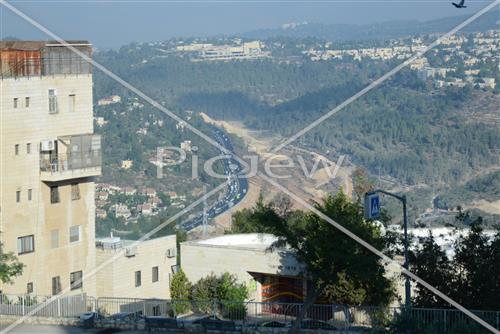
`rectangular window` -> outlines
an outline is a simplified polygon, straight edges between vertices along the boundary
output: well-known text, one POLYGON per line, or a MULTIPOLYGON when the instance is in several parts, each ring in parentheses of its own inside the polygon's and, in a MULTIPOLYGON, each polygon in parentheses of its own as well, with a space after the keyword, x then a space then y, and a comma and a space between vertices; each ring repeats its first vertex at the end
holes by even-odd
POLYGON ((50 196, 51 202, 52 204, 61 202, 60 201, 59 190, 58 186, 51 186, 50 189, 50 196))
POLYGON ((78 271, 70 273, 70 284, 71 290, 74 290, 82 288, 83 284, 82 279, 82 271, 78 271))
POLYGON ((67 97, 69 97, 69 101, 68 110, 69 112, 73 112, 75 111, 76 103, 76 96, 75 94, 71 94, 67 97))
POLYGON ((16 156, 19 155, 19 144, 15 144, 15 154, 16 156))
POLYGON ((28 201, 31 201, 32 199, 32 189, 28 189, 27 194, 28 194, 27 198, 28 196, 28 201))
POLYGON ((141 285, 141 271, 136 271, 135 274, 135 287, 140 287, 141 285))
POLYGON ((21 191, 17 190, 19 191, 16 191, 16 202, 19 203, 21 198, 21 191))
POLYGON ((31 143, 27 143, 26 146, 26 153, 29 154, 31 153, 31 143))
POLYGON ((59 246, 59 230, 57 229, 53 230, 51 230, 51 248, 58 248, 59 246))
POLYGON ((60 276, 55 276, 57 277, 52 277, 52 295, 56 295, 60 293, 62 289, 61 287, 61 283, 60 276))
POLYGON ((34 235, 28 235, 30 236, 25 236, 17 238, 17 242, 18 252, 19 255, 34 252, 34 235))
POLYGON ((76 226, 71 226, 70 229, 70 243, 77 242, 81 239, 79 239, 80 231, 80 226, 78 225, 76 226))
POLYGON ((25 108, 29 108, 30 104, 30 99, 29 97, 25 97, 25 108))
POLYGON ((154 266, 156 267, 152 267, 152 282, 157 282, 159 279, 159 270, 158 266, 154 266))
POLYGON ((13 101, 13 108, 16 109, 18 108, 18 98, 14 98, 13 101))
POLYGON ((49 89, 48 93, 49 97, 49 112, 50 114, 54 114, 58 112, 57 98, 56 91, 55 89, 49 89))
POLYGON ((75 184, 71 184, 71 194, 72 200, 76 200, 80 199, 80 193, 79 184, 77 183, 73 183, 75 184))
POLYGON ((29 294, 33 293, 33 284, 34 283, 30 282, 28 283, 27 284, 27 294, 29 294))

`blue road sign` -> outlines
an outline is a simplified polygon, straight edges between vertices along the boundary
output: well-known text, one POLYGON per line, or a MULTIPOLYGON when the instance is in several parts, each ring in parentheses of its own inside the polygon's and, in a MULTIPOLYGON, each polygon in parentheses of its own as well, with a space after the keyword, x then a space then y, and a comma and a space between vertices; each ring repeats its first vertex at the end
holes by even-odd
POLYGON ((370 193, 365 195, 365 218, 368 219, 375 219, 379 217, 380 215, 380 202, 379 195, 376 193, 370 193))

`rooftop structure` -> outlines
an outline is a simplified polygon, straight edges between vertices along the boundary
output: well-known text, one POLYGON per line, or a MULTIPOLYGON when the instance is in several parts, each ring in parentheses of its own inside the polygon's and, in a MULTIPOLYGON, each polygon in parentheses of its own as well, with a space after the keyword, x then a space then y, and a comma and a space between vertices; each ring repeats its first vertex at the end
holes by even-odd
POLYGON ((1 52, 0 61, 1 77, 20 77, 43 76, 65 74, 91 74, 92 70, 91 64, 85 59, 66 46, 70 45, 90 59, 92 50, 91 45, 86 41, 70 41, 66 44, 62 44, 56 41, 0 41, 0 48, 1 52))
POLYGON ((248 233, 250 234, 231 234, 215 237, 210 239, 195 241, 192 242, 193 244, 206 245, 206 246, 239 248, 257 250, 267 250, 272 244, 278 240, 276 236, 269 234, 248 233))

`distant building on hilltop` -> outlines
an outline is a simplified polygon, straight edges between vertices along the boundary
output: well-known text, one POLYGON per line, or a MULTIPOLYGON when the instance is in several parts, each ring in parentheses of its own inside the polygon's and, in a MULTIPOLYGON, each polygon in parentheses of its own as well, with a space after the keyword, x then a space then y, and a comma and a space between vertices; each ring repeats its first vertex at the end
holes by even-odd
POLYGON ((122 102, 121 101, 121 97, 117 95, 114 95, 112 96, 98 100, 97 104, 99 105, 97 106, 104 106, 113 104, 122 102))
POLYGON ((131 160, 123 160, 121 163, 121 167, 122 169, 126 169, 126 170, 131 168, 133 165, 133 161, 131 160))
POLYGON ((261 58, 270 56, 270 52, 263 51, 263 44, 259 41, 253 41, 249 42, 239 43, 235 45, 215 45, 208 43, 200 44, 202 43, 195 43, 188 45, 181 45, 176 47, 176 50, 182 52, 197 52, 199 57, 193 60, 226 60, 249 59, 261 58))

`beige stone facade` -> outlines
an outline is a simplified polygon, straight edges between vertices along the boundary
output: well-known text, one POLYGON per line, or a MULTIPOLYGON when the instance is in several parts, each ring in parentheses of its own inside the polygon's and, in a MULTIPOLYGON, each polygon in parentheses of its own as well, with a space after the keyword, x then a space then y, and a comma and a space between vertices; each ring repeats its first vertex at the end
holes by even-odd
POLYGON ((97 274, 97 297, 143 298, 153 298, 170 299, 170 281, 176 267, 176 235, 171 235, 164 237, 148 240, 134 246, 133 241, 121 240, 117 236, 98 240, 96 252, 97 266, 103 268, 97 274))
POLYGON ((249 300, 260 302, 262 298, 263 275, 269 276, 302 278, 305 270, 303 265, 299 263, 290 251, 282 249, 271 252, 268 249, 277 238, 267 234, 231 234, 204 240, 188 241, 181 244, 181 267, 190 281, 194 283, 200 279, 211 274, 220 275, 227 272, 235 276, 239 282, 246 284, 249 291, 249 300))
MULTIPOLYGON (((0 289, 7 293, 25 293, 32 288, 32 293, 39 295, 50 295, 54 292, 85 293, 95 295, 95 279, 83 280, 82 286, 70 289, 70 284, 95 267, 95 230, 94 177, 100 175, 100 136, 93 136, 92 85, 92 75, 86 63, 69 55, 66 48, 61 46, 50 46, 45 42, 16 42, 14 46, 2 41, 0 45, 2 76, 0 82, 1 102, 0 139, 1 156, 0 163, 1 199, 0 236, 5 251, 15 253, 25 266, 23 274, 15 279, 14 284, 3 284, 0 289), (66 68, 51 69, 43 53, 66 60, 66 68), (23 58, 24 49, 35 50, 40 53, 23 58)), ((79 47, 90 54, 90 45, 78 43, 79 47)))

